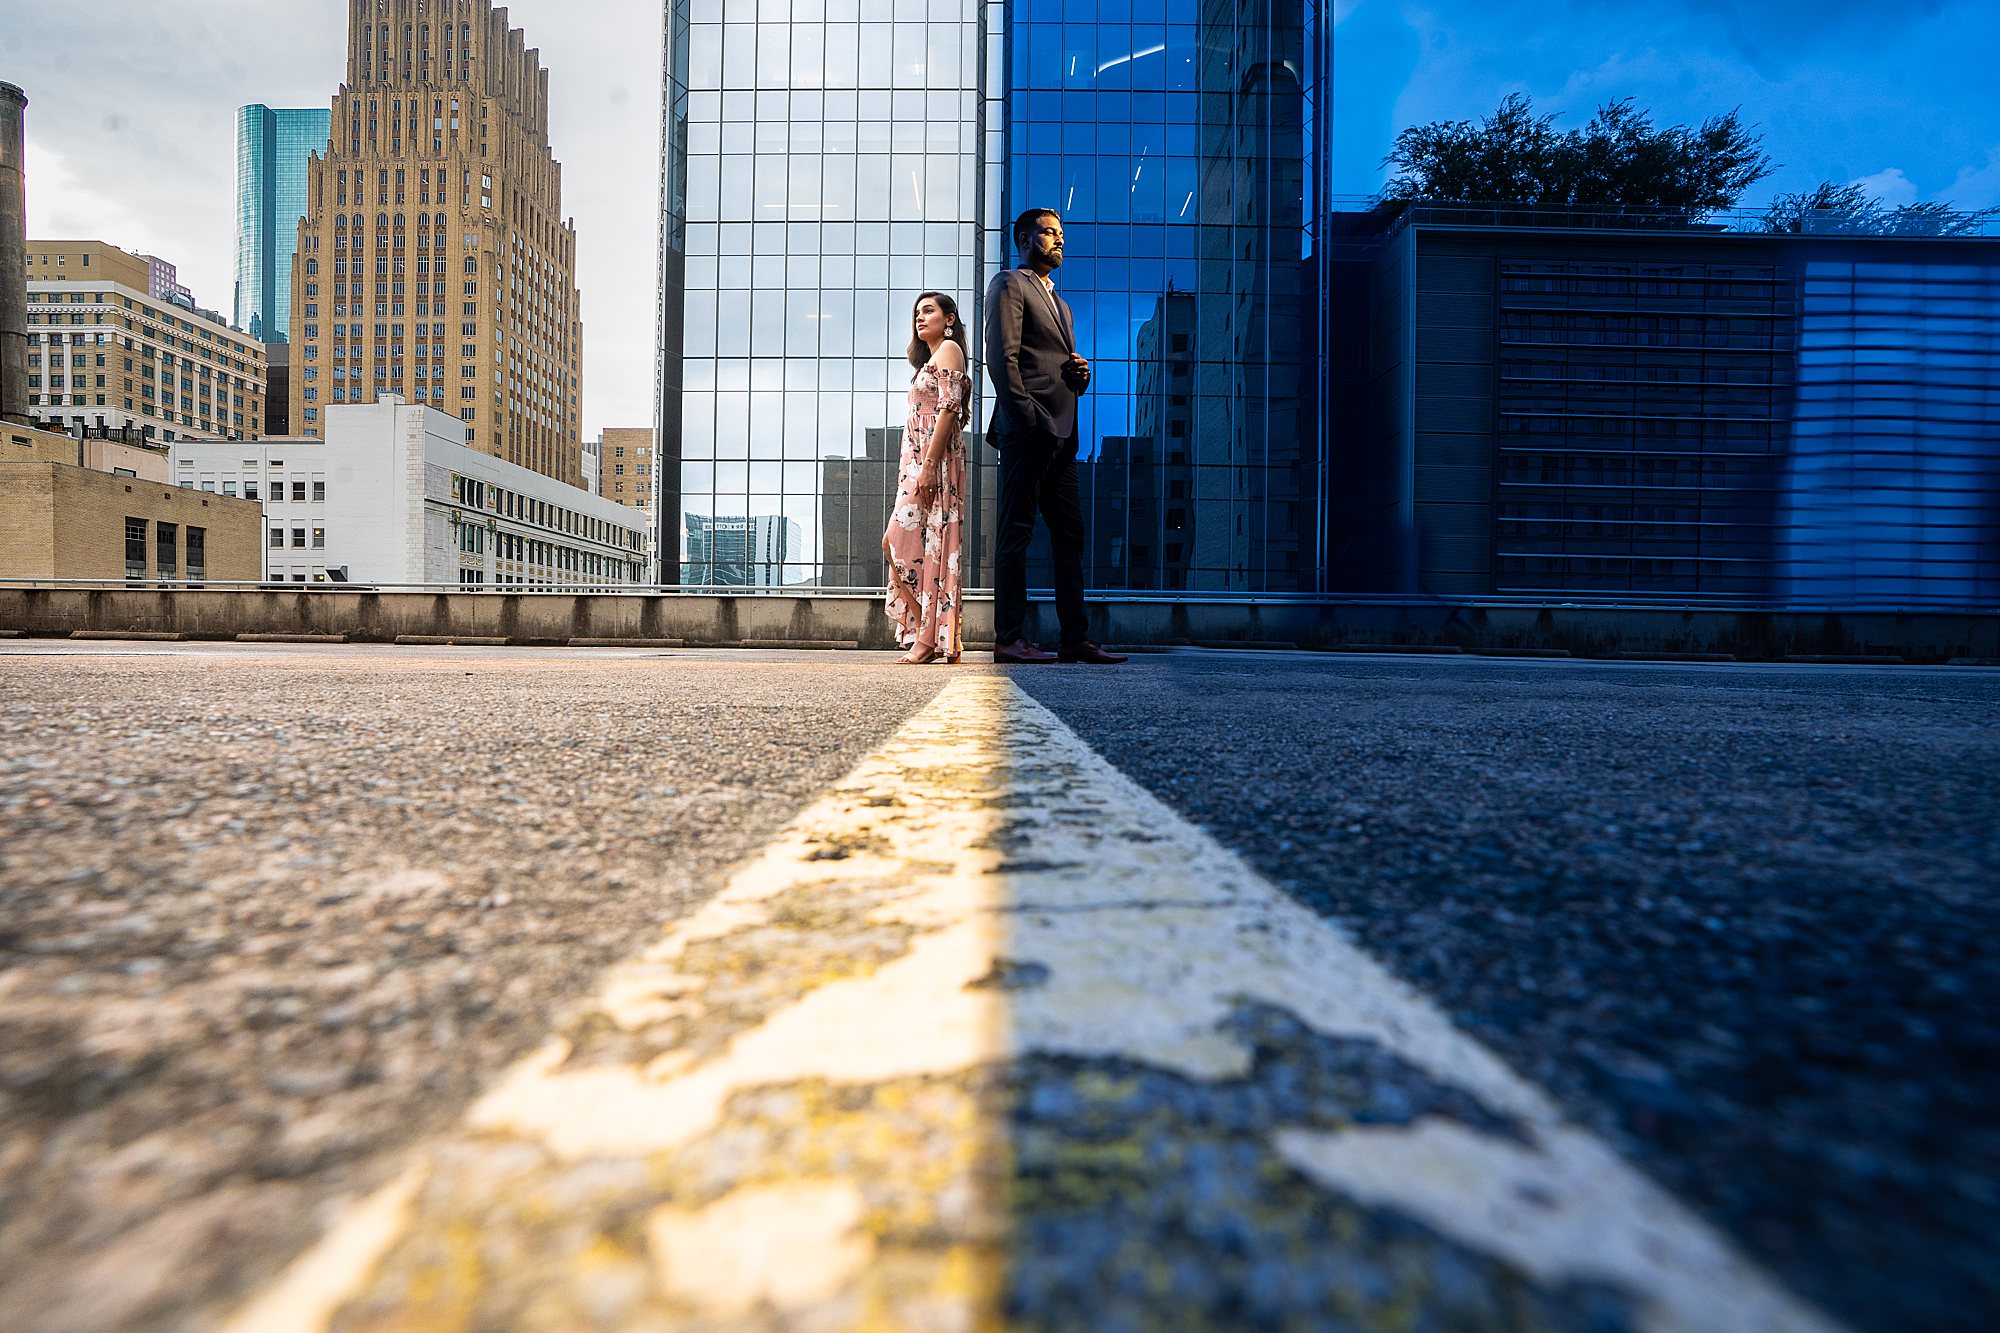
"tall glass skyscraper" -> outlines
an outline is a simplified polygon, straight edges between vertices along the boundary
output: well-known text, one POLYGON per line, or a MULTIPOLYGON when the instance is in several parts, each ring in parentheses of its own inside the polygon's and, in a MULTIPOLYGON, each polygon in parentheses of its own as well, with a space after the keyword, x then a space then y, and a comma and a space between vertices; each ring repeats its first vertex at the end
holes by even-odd
MULTIPOLYGON (((2000 242, 1764 234, 1739 216, 1605 217, 1446 203, 1331 210, 1332 3, 1323 0, 668 0, 658 489, 665 583, 881 588, 880 542, 898 469, 911 303, 927 287, 954 294, 973 338, 975 439, 991 408, 979 333, 985 284, 1012 256, 1010 220, 1031 206, 1064 215, 1068 258, 1056 277, 1095 373, 1080 412, 1088 585, 1097 592, 1225 597, 1294 594, 1860 606, 1990 606, 2000 583, 2000 400, 1992 393, 2000 242), (783 533, 755 560, 735 534, 783 533)), ((969 585, 990 583, 993 452, 973 448, 969 585)), ((1051 582, 1031 548, 1030 585, 1051 582)))
POLYGON ((307 213, 307 163, 310 156, 327 148, 330 128, 330 109, 277 109, 255 104, 240 108, 237 123, 237 180, 234 324, 266 343, 287 343, 289 330, 291 266, 297 243, 298 222, 307 213))
POLYGON ((1164 6, 1105 0, 1081 7, 1056 0, 1023 0, 1009 41, 1005 207, 1050 206, 1064 213, 1075 254, 1058 276, 1095 374, 1082 414, 1085 500, 1093 515, 1089 583, 1104 590, 1313 591, 1323 545, 1316 484, 1321 424, 1316 390, 1323 288, 1314 241, 1315 209, 1327 193, 1322 78, 1331 24, 1313 0, 1168 0, 1164 6))
MULTIPOLYGON (((726 585, 771 565, 721 561, 688 534, 734 520, 789 519, 801 534, 777 577, 782 583, 869 587, 880 584, 879 544, 905 411, 910 307, 926 288, 953 294, 976 344, 985 282, 1012 259, 1009 221, 1030 205, 1064 212, 1072 256, 1057 278, 1095 372, 1082 417, 1086 502, 1098 514, 1089 578, 1096 588, 1311 590, 1323 544, 1315 473, 1320 425, 1313 375, 1323 318, 1312 233, 1324 183, 1321 77, 1330 30, 1317 0, 1175 0, 1149 11, 1126 0, 811 0, 667 0, 660 398, 663 580, 726 585)), ((990 579, 990 451, 974 449, 973 581, 990 579)), ((984 373, 975 374, 975 435, 986 415, 984 373)))

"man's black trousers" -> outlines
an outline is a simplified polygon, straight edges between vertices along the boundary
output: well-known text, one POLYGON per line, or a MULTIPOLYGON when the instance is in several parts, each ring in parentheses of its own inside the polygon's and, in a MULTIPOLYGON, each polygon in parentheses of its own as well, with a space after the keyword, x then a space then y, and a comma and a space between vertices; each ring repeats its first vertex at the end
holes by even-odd
POLYGON ((1083 594, 1083 551, 1086 535, 1079 488, 1076 437, 1059 442, 1042 432, 1027 432, 995 439, 999 454, 995 586, 995 643, 1005 645, 1025 636, 1027 613, 1027 556, 1038 512, 1050 532, 1056 611, 1063 645, 1074 646, 1084 641, 1088 629, 1083 594))

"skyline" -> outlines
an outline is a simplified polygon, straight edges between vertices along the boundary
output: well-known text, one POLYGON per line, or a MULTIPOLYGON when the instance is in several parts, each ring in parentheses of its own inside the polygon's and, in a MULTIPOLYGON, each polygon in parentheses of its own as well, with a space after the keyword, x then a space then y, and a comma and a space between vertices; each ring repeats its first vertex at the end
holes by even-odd
MULTIPOLYGON (((2000 12, 1975 0, 1935 0, 1891 14, 1860 0, 1778 0, 1752 5, 1720 0, 1672 0, 1637 17, 1609 0, 1337 0, 1335 191, 1363 195, 1381 184, 1380 159, 1400 127, 1435 119, 1483 117, 1509 92, 1526 92, 1565 126, 1580 123, 1598 102, 1629 95, 1664 122, 1697 120, 1740 105, 1780 168, 1744 200, 1747 205, 1826 180, 1862 181, 1892 204, 1939 198, 1965 208, 2000 205, 2000 111, 1981 91, 1979 62, 2000 38, 2000 12), (1925 88, 1922 126, 1913 126, 1908 88, 1925 88)), ((28 93, 28 225, 36 238, 97 238, 174 262, 204 308, 228 310, 233 282, 234 119, 239 106, 327 107, 343 73, 345 6, 216 0, 167 6, 106 0, 87 73, 71 53, 73 29, 56 14, 29 13, 0 34, 0 64, 28 93)), ((652 422, 654 287, 615 277, 654 266, 658 181, 660 6, 635 0, 605 0, 580 14, 554 0, 517 0, 508 11, 551 71, 551 142, 564 171, 565 214, 576 218, 585 339, 583 433, 652 422)))

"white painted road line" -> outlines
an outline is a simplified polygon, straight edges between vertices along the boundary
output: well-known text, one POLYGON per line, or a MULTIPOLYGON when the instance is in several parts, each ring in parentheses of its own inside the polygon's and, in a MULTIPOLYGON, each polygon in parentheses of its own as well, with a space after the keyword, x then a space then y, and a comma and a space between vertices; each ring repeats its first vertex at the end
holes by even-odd
POLYGON ((1456 1244, 1546 1284, 1598 1283, 1620 1291, 1651 1331, 1800 1333, 1837 1327, 1754 1267, 1727 1241, 1323 922, 1115 769, 1003 676, 960 677, 660 942, 614 970, 555 1038, 501 1076, 453 1136, 420 1152, 406 1193, 378 1196, 364 1219, 335 1227, 271 1289, 314 1293, 313 1299, 259 1301, 230 1332, 436 1327, 475 1317, 515 1327, 692 1327, 807 1313, 845 1327, 981 1328, 995 1321, 1009 1266, 1011 1133, 996 1080, 1026 1059, 1056 1057, 1166 1072, 1200 1086, 1222 1086, 1251 1072, 1254 1053, 1231 1018, 1251 1006, 1288 1015, 1311 1034, 1363 1044, 1482 1109, 1480 1116, 1423 1114, 1406 1123, 1273 1124, 1268 1154, 1333 1194, 1415 1220, 1456 1244))

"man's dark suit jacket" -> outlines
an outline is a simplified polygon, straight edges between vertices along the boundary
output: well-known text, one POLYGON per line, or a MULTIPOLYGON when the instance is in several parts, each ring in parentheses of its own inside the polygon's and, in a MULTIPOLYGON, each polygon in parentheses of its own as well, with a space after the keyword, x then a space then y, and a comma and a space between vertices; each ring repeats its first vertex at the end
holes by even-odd
POLYGON ((1011 440, 1035 432, 1061 445, 1076 436, 1077 392, 1064 381, 1062 371, 1075 349, 1073 319, 1069 306, 1051 292, 1030 268, 1017 268, 1001 272, 992 281, 985 297, 984 354, 995 390, 995 408, 987 438, 1001 448, 1011 440))

